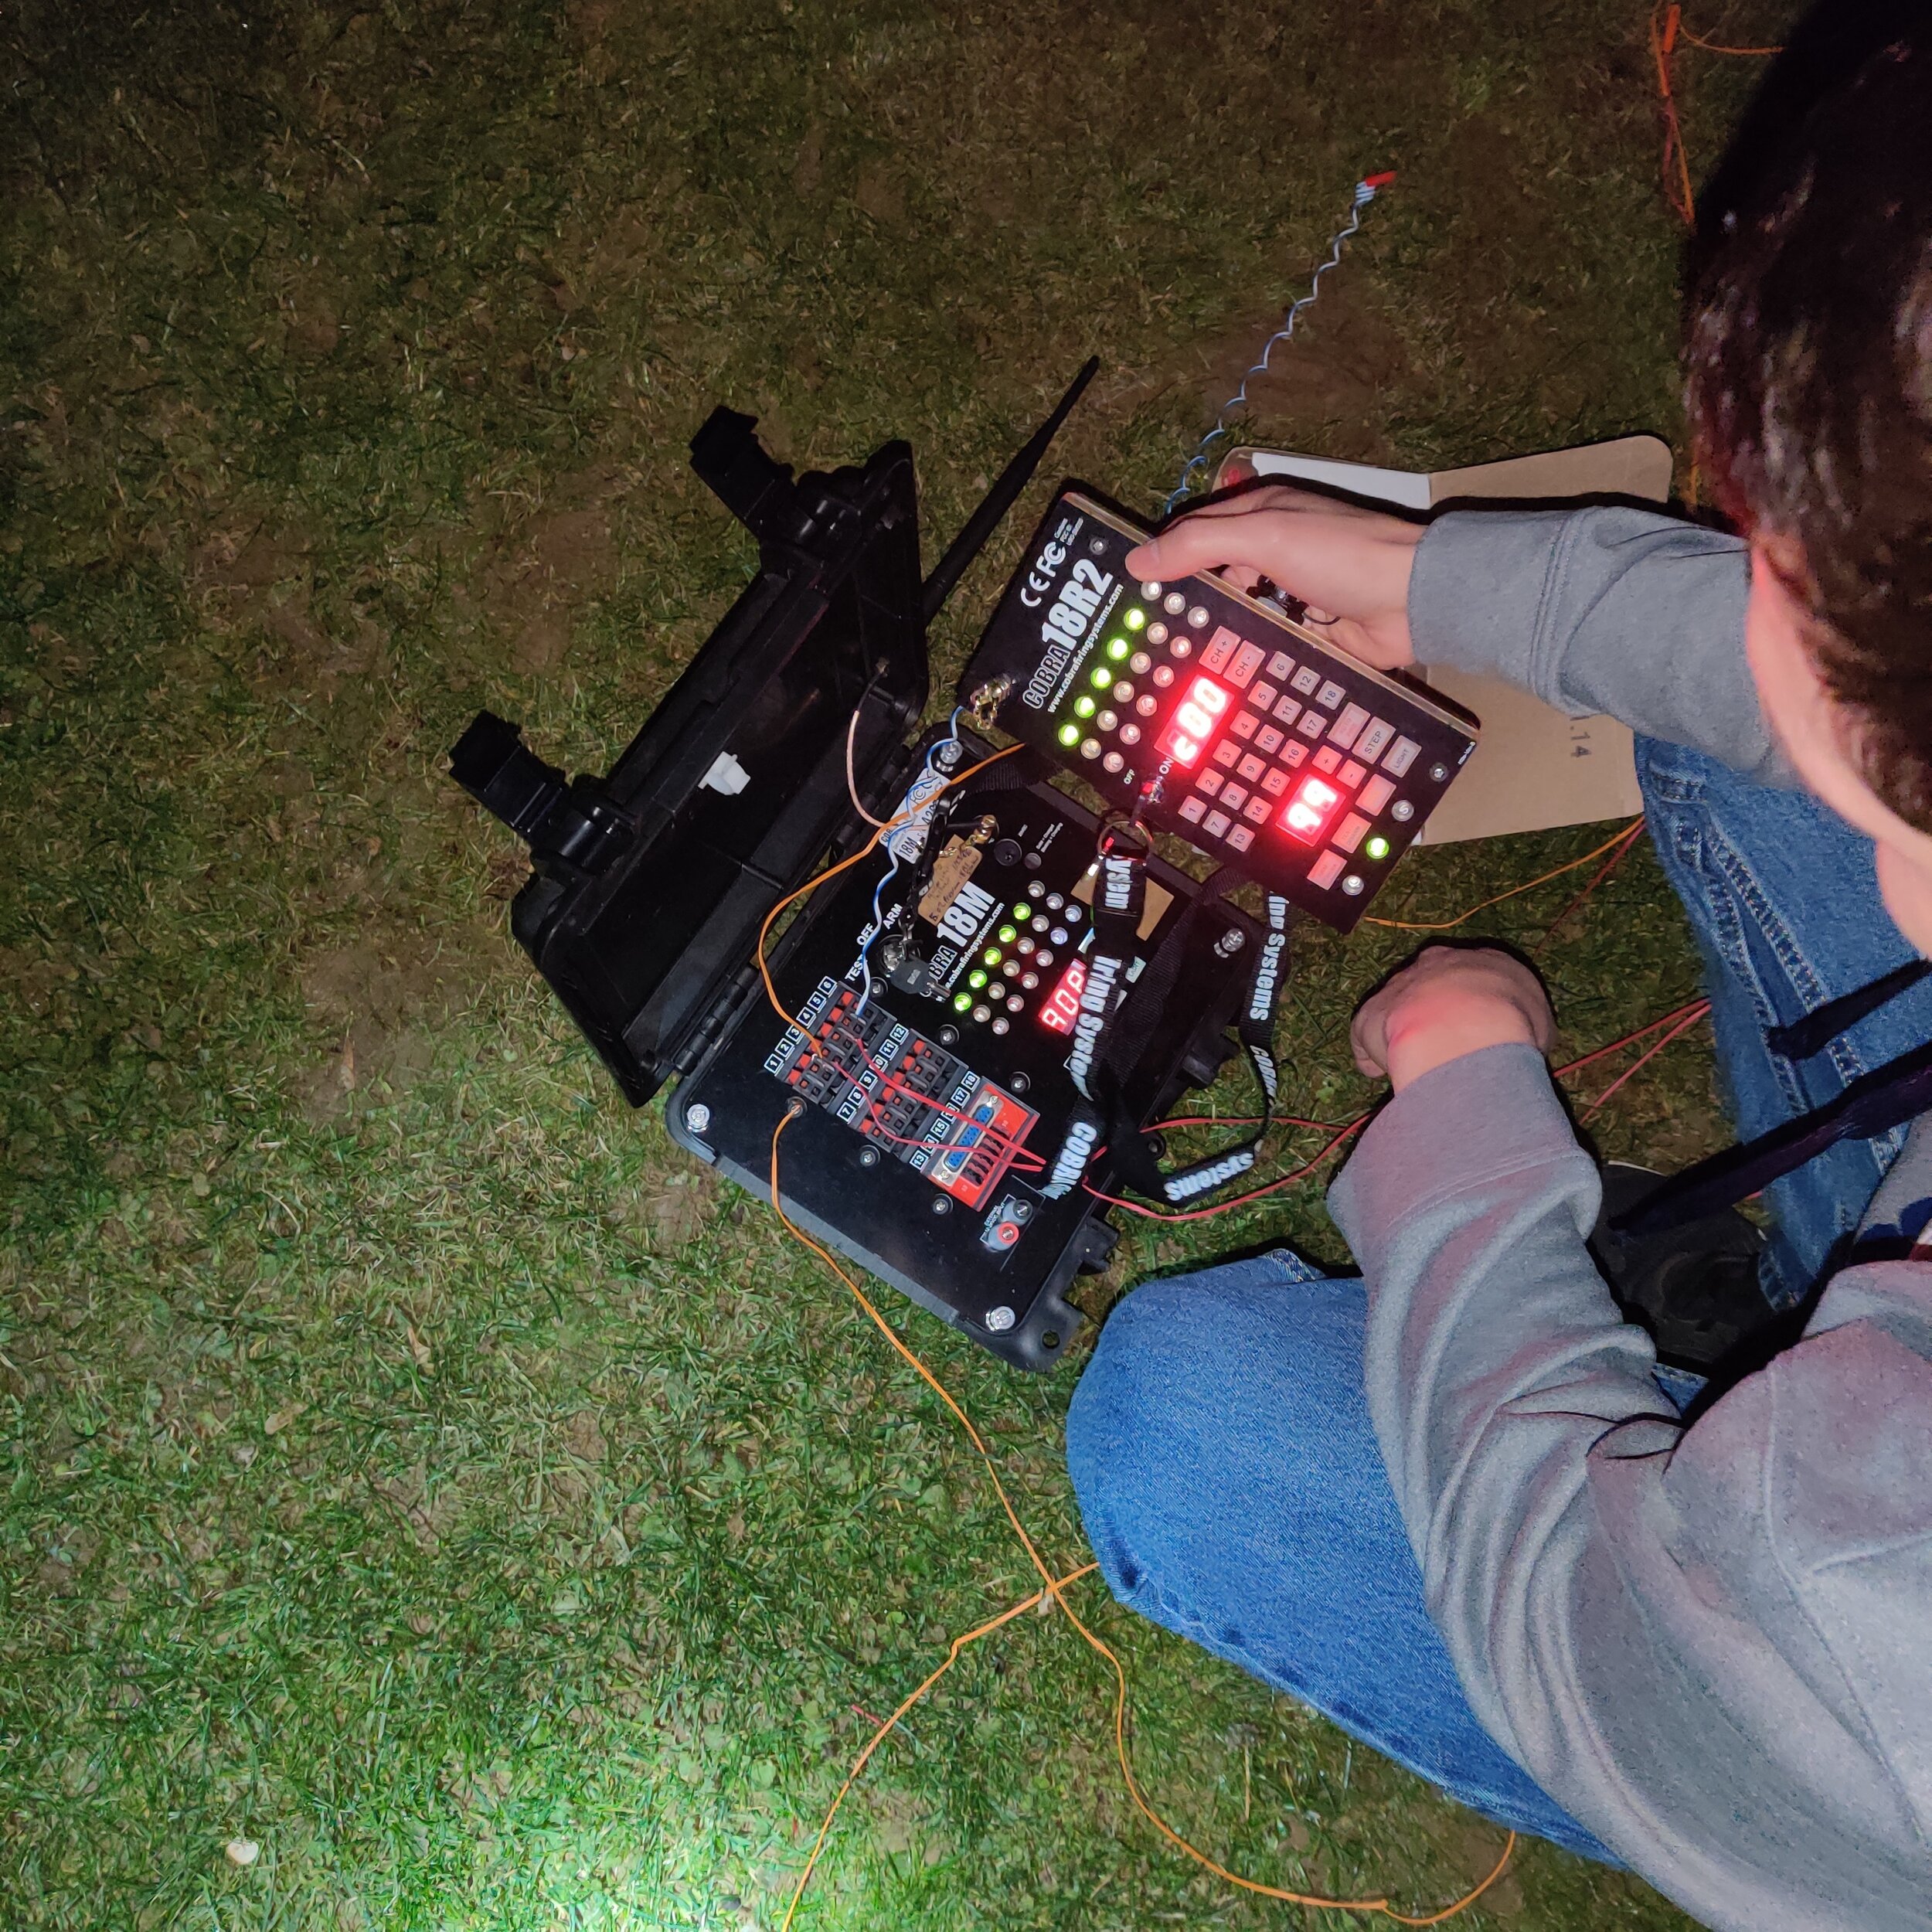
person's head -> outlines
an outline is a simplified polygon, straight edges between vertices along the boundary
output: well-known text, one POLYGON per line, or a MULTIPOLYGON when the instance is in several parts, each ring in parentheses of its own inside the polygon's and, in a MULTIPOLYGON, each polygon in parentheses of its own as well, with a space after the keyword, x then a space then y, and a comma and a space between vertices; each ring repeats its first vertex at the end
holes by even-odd
POLYGON ((1801 777, 1821 798, 1878 842, 1880 882, 1894 920, 1922 951, 1932 952, 1932 29, 1889 46, 1816 103, 1699 243, 1688 300, 1688 393, 1696 448, 1723 507, 1753 545, 1747 645, 1767 715, 1801 777))

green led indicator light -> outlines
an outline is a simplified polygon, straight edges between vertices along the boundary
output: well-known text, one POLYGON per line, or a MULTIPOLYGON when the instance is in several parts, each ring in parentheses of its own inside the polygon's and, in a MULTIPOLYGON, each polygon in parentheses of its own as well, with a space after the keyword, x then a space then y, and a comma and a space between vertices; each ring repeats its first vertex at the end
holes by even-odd
POLYGON ((1057 734, 1059 740, 1063 745, 1070 747, 1078 743, 1083 734, 1078 725, 1070 723, 1061 726, 1057 734))
POLYGON ((1127 628, 1131 631, 1138 631, 1144 627, 1147 621, 1146 613, 1138 607, 1128 610, 1124 614, 1123 621, 1127 628))
MULTIPOLYGON (((1083 719, 1093 717, 1097 708, 1096 700, 1090 696, 1083 693, 1075 699, 1073 708, 1076 715, 1083 719)), ((1080 733, 1076 730, 1070 738, 1066 737, 1063 732, 1063 741, 1071 743, 1077 741, 1080 733)))
MULTIPOLYGON (((982 988, 987 985, 988 975, 984 970, 975 969, 968 976, 968 985, 975 990, 982 988)), ((960 1003, 956 998, 955 1005, 960 1003)))
POLYGON ((998 966, 1003 956, 1001 948, 997 946, 989 946, 982 955, 984 963, 989 967, 998 966))
POLYGON ((952 1002, 954 1010, 963 1014, 969 1012, 973 1003, 970 993, 962 992, 955 995, 952 1002))
MULTIPOLYGON (((1033 911, 1030 904, 1024 902, 1015 903, 1012 909, 1013 918, 1016 920, 1024 920, 1030 918, 1033 911)), ((1009 931, 1002 929, 1001 937, 1004 939, 1009 938, 1013 936, 1009 931)))
POLYGON ((1009 924, 1001 926, 997 931, 997 938, 1004 944, 1012 943, 1018 937, 1016 927, 1009 924))
POLYGON ((1388 840, 1379 835, 1370 838, 1366 843, 1365 852, 1371 859, 1379 860, 1384 859, 1388 855, 1390 848, 1388 840))
POLYGON ((1125 638, 1117 637, 1107 641, 1106 649, 1108 657, 1116 662, 1123 661, 1128 657, 1130 648, 1125 638))
POLYGON ((1090 682, 1097 688, 1108 688, 1114 682, 1114 673, 1108 665, 1104 664, 1096 667, 1090 675, 1090 682))

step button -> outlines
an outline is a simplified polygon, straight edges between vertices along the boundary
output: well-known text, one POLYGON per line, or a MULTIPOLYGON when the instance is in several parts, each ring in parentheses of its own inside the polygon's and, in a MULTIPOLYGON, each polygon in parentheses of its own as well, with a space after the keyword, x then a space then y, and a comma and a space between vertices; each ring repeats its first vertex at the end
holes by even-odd
POLYGON ((1379 718, 1371 718, 1361 735, 1356 748, 1365 761, 1372 764, 1379 757, 1395 735, 1395 727, 1379 718))

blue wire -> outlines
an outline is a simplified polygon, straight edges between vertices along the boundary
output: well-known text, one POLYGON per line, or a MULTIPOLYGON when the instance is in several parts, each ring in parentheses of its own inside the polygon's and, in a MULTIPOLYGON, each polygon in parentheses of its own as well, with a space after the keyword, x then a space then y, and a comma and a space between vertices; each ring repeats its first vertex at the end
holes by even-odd
POLYGON ((1359 231, 1362 212, 1379 190, 1362 179, 1354 188, 1348 221, 1332 237, 1330 253, 1315 273, 1308 293, 1289 307, 1281 325, 1264 342, 1258 360, 1246 371, 1238 389, 1223 406, 1213 424, 1184 468, 1175 490, 1167 497, 1161 511, 1163 519, 1172 515, 1178 504, 1192 492, 1192 478, 1209 467, 1213 445, 1232 432, 1233 420, 1247 404, 1249 381, 1267 371, 1275 348, 1291 340, 1301 315, 1315 301, 1323 277, 1338 265, 1345 243, 1359 231))
MULTIPOLYGON (((892 862, 874 888, 871 904, 871 927, 858 960, 863 975, 863 991, 852 1012, 855 1019, 863 1012, 872 996, 874 982, 869 957, 883 926, 883 893, 898 873, 902 861, 894 838, 889 835, 886 842, 892 862)), ((930 747, 920 774, 920 779, 933 774, 934 758, 947 744, 961 744, 957 728, 966 709, 964 706, 955 707, 948 721, 947 735, 930 747)))

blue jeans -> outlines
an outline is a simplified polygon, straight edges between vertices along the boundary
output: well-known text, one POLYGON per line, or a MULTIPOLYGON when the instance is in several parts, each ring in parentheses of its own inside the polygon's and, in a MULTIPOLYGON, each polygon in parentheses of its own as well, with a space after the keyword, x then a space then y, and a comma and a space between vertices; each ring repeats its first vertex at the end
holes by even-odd
MULTIPOLYGON (((1492 1819, 1608 1863, 1617 1860, 1482 1730, 1427 1613, 1417 1568, 1366 1412, 1362 1366, 1366 1294, 1359 1279, 1326 1277, 1283 1250, 1260 1258, 1143 1285, 1113 1311, 1073 1398, 1067 1420, 1067 1459, 1088 1534, 1109 1585, 1120 1601, 1322 1713, 1346 1731, 1492 1819)), ((1913 956, 1879 901, 1870 844, 1808 797, 1757 787, 1693 751, 1641 741, 1638 758, 1651 833, 1705 954, 1719 1056, 1739 1132, 1752 1135, 1827 1099, 1856 1075, 1932 1036, 1932 981, 1856 1026, 1828 1053, 1797 1067, 1768 1053, 1761 1032, 1866 982, 1913 956)), ((1777 1216, 1766 1291, 1780 1304, 1801 1297, 1858 1221, 1903 1138, 1843 1145, 1767 1191, 1777 1216)))

